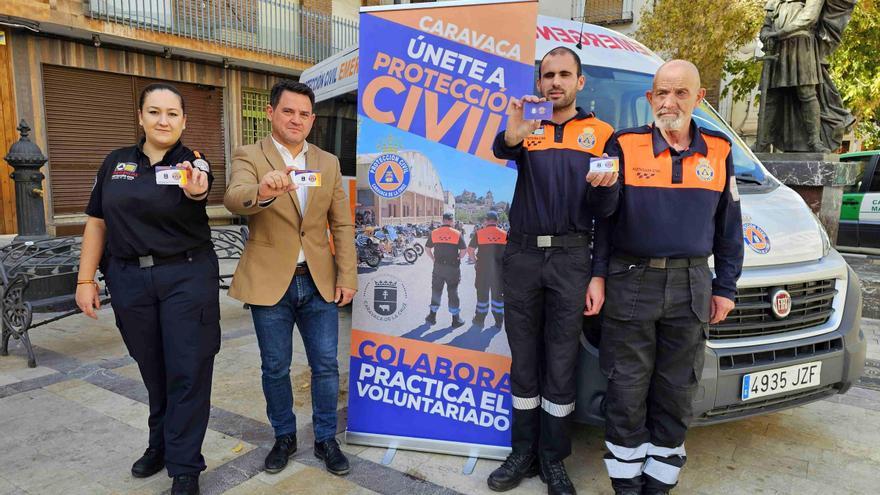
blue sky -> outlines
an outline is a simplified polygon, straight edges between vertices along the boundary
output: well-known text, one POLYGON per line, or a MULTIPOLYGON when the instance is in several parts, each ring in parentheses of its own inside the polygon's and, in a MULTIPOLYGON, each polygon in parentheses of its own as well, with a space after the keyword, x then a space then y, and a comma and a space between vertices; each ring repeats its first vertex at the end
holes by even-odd
POLYGON ((357 150, 358 154, 379 153, 378 144, 386 141, 389 136, 405 150, 418 150, 429 158, 440 176, 444 189, 452 191, 455 196, 459 195, 466 189, 480 196, 491 190, 495 201, 511 202, 516 178, 515 170, 488 162, 471 155, 452 148, 403 131, 391 125, 379 124, 363 116, 359 116, 361 122, 358 134, 357 150))

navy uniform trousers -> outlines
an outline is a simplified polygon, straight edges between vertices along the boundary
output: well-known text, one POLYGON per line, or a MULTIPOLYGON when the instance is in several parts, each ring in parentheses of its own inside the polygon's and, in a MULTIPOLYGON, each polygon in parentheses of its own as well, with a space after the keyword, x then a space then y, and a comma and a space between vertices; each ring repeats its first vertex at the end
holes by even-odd
POLYGON ((505 299, 504 318, 512 359, 511 367, 512 417, 512 450, 517 453, 534 453, 548 461, 561 461, 571 454, 569 417, 575 409, 577 360, 587 285, 590 279, 590 254, 588 246, 542 248, 527 246, 525 241, 507 243, 503 261, 504 295, 505 299))
POLYGON ((129 353, 137 363, 149 395, 149 447, 164 450, 168 476, 199 472, 207 468, 200 449, 208 426, 214 357, 220 348, 219 299, 219 271, 217 258, 212 249, 204 249, 178 261, 142 268, 138 263, 111 257, 105 275, 111 294, 116 321, 129 353))
POLYGON ((676 260, 680 266, 670 268, 654 268, 643 263, 624 262, 612 256, 606 281, 606 290, 600 346, 600 365, 608 380, 605 402, 606 446, 605 464, 615 489, 631 488, 662 491, 674 488, 686 459, 684 441, 692 414, 692 402, 703 368, 711 298, 712 274, 704 257, 676 260))

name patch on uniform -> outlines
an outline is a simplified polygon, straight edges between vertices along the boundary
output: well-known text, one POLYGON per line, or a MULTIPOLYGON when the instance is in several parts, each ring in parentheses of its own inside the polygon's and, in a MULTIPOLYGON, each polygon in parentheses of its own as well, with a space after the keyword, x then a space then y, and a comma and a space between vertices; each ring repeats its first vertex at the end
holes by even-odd
POLYGON ((188 179, 189 171, 183 168, 167 166, 155 166, 156 176, 156 184, 161 185, 186 185, 188 179))
POLYGON ((137 171, 138 166, 137 163, 131 162, 118 162, 116 165, 111 175, 111 180, 123 179, 128 180, 132 180, 138 176, 137 171))
POLYGON ((291 180, 300 187, 317 187, 321 186, 321 173, 314 170, 292 170, 290 173, 291 180))

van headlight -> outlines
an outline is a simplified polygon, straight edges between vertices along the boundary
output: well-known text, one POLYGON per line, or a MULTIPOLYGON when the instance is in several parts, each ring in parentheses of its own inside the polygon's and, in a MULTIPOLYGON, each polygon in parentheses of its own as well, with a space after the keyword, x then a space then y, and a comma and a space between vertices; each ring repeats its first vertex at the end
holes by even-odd
POLYGON ((822 244, 822 257, 828 256, 832 247, 829 236, 826 230, 816 214, 813 212, 813 217, 819 231, 822 244))

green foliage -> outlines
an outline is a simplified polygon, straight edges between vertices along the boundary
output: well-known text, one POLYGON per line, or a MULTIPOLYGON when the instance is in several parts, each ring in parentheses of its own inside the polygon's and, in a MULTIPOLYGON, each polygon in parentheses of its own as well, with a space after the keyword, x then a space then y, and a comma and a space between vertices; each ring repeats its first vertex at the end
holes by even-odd
POLYGON ((859 0, 853 13, 852 19, 844 32, 841 44, 830 59, 830 73, 847 107, 857 118, 855 133, 858 138, 864 140, 864 149, 880 149, 880 55, 880 0, 859 0))
MULTIPOLYGON (((724 63, 724 70, 731 78, 722 91, 722 97, 731 92, 733 100, 738 101, 746 100, 759 85, 762 68, 762 64, 757 60, 753 58, 744 60, 730 58, 724 63)), ((754 104, 759 96, 756 92, 754 104)))
POLYGON ((634 37, 666 59, 679 58, 689 60, 699 68, 705 85, 716 85, 726 68, 735 75, 732 90, 735 98, 743 98, 756 86, 760 75, 760 64, 751 64, 735 61, 733 57, 736 51, 748 43, 756 39, 764 18, 764 0, 691 0, 684 2, 680 0, 657 0, 652 12, 648 2, 634 37))

